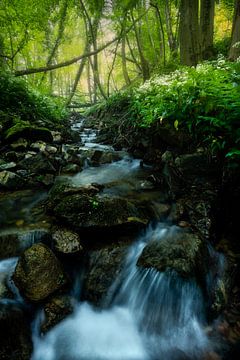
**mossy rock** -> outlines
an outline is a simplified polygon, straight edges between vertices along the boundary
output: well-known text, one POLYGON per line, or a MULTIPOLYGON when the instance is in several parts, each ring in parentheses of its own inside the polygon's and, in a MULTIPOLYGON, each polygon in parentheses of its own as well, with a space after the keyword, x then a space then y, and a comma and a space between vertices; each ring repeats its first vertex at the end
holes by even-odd
POLYGON ((153 239, 144 249, 138 260, 137 265, 144 268, 153 268, 161 272, 167 270, 167 269, 176 271, 181 276, 187 278, 196 278, 201 281, 205 278, 207 262, 206 259, 208 253, 206 245, 197 235, 188 231, 178 229, 174 232, 170 231, 161 239, 153 239))
POLYGON ((34 245, 23 253, 17 264, 13 277, 14 282, 23 296, 29 300, 34 302, 43 300, 56 291, 66 285, 68 279, 60 263, 52 251, 48 247, 40 243, 34 245))
POLYGON ((21 121, 19 120, 11 127, 5 131, 5 141, 10 142, 16 141, 17 139, 22 138, 28 139, 32 141, 41 140, 47 142, 51 142, 53 141, 53 137, 50 130, 46 128, 42 127, 38 127, 30 124, 29 122, 25 121, 21 121))
POLYGON ((148 221, 134 204, 126 199, 118 197, 98 196, 90 196, 86 194, 74 194, 63 197, 53 210, 54 214, 69 225, 77 229, 100 230, 98 229, 106 230, 108 229, 121 231, 136 230, 146 225, 148 221))

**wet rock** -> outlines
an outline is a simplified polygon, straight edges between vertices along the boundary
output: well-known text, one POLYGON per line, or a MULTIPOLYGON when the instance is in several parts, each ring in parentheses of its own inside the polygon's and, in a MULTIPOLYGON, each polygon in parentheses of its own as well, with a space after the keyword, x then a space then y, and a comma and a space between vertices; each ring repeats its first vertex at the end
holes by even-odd
POLYGON ((4 163, 0 165, 0 171, 12 169, 16 167, 16 163, 15 162, 12 162, 8 163, 4 163))
POLYGON ((95 305, 100 305, 103 300, 106 296, 111 286, 116 278, 120 272, 127 252, 127 244, 117 245, 111 246, 98 250, 92 251, 89 256, 89 261, 85 275, 85 279, 83 287, 83 299, 89 301, 95 305))
POLYGON ((51 189, 49 193, 48 202, 48 207, 49 209, 53 209, 65 196, 77 194, 83 194, 91 196, 95 195, 100 192, 102 188, 97 184, 83 186, 77 187, 73 187, 67 180, 66 182, 56 183, 54 185, 51 189))
POLYGON ((16 267, 13 277, 14 282, 22 295, 31 301, 41 301, 47 298, 48 296, 64 286, 67 282, 67 277, 62 268, 61 264, 51 250, 46 246, 40 243, 34 245, 23 253, 16 267))
POLYGON ((174 161, 174 157, 172 152, 168 150, 166 151, 162 154, 161 159, 164 163, 172 163, 174 161))
POLYGON ((115 161, 121 160, 121 154, 120 152, 106 151, 98 150, 94 150, 93 154, 90 159, 93 164, 104 164, 111 163, 115 161))
POLYGON ((0 172, 0 189, 11 190, 15 190, 23 188, 25 185, 25 180, 21 177, 13 172, 12 172, 5 170, 0 172))
POLYGON ((9 142, 10 141, 12 142, 19 139, 19 138, 23 138, 32 141, 38 141, 40 140, 48 142, 52 142, 53 138, 51 132, 47 128, 35 126, 26 121, 18 121, 10 128, 6 131, 5 136, 5 140, 9 142))
POLYGON ((26 150, 28 146, 28 142, 27 140, 23 138, 19 138, 18 140, 14 142, 10 145, 13 150, 18 151, 24 151, 26 150))
POLYGON ((1 303, 1 299, 13 298, 13 295, 10 290, 8 286, 8 273, 2 272, 0 274, 0 305, 1 303))
POLYGON ((208 266, 207 283, 207 287, 209 303, 209 311, 210 317, 214 318, 220 315, 225 308, 228 304, 230 299, 234 282, 236 277, 237 265, 230 257, 226 257, 222 254, 217 252, 211 247, 209 245, 209 257, 207 265, 208 266))
POLYGON ((36 142, 31 144, 30 147, 32 149, 38 152, 44 152, 46 148, 46 143, 42 141, 38 141, 36 142))
POLYGON ((0 307, 0 332, 1 336, 0 347, 0 359, 9 360, 29 360, 31 355, 32 350, 31 333, 30 326, 26 319, 26 315, 22 308, 21 309, 18 305, 2 303, 0 307))
POLYGON ((42 183, 44 186, 49 187, 53 185, 54 183, 55 178, 53 174, 46 174, 44 175, 38 175, 35 180, 38 182, 42 183))
POLYGON ((137 265, 146 268, 154 268, 159 271, 164 271, 168 269, 174 270, 182 276, 185 277, 195 277, 201 280, 205 275, 205 266, 204 262, 206 261, 207 251, 205 244, 197 235, 185 230, 177 230, 169 232, 161 239, 152 241, 144 248, 142 253, 138 260, 137 265))
POLYGON ((52 237, 54 244, 55 249, 60 252, 65 254, 69 254, 79 252, 83 249, 81 245, 80 238, 78 234, 77 233, 65 228, 58 228, 52 235, 52 237))
POLYGON ((51 131, 51 132, 53 139, 53 143, 59 144, 60 142, 61 144, 62 138, 61 133, 58 131, 51 131))
POLYGON ((41 153, 35 154, 34 152, 31 157, 27 157, 18 163, 18 166, 31 172, 35 174, 39 174, 54 173, 56 172, 56 170, 52 164, 48 159, 46 159, 48 158, 41 153))
POLYGON ((110 197, 106 196, 102 197, 98 196, 91 196, 83 194, 74 194, 63 197, 53 210, 54 214, 69 225, 77 229, 94 230, 98 230, 102 229, 106 230, 127 231, 136 230, 146 225, 149 219, 144 218, 142 212, 138 210, 134 204, 126 199, 118 197, 110 197))
POLYGON ((35 243, 39 242, 50 243, 50 238, 51 240, 50 233, 45 229, 41 229, 21 231, 17 229, 12 230, 0 232, 0 259, 3 259, 11 257, 15 257, 21 255, 24 251, 30 247, 35 243))
POLYGON ((52 146, 48 145, 47 144, 46 149, 47 153, 52 154, 56 154, 58 150, 57 147, 52 146))
POLYGON ((14 162, 16 163, 24 158, 24 154, 19 152, 11 151, 9 151, 5 153, 5 160, 7 161, 14 162))
POLYGON ((81 169, 79 165, 71 163, 68 164, 64 167, 63 167, 61 172, 64 174, 64 173, 69 174, 74 174, 80 171, 81 169))
POLYGON ((219 164, 216 159, 212 158, 210 159, 208 155, 203 152, 198 152, 190 154, 185 154, 180 156, 175 159, 175 165, 179 172, 186 181, 192 181, 195 183, 203 183, 212 178, 216 177, 220 174, 219 171, 219 164))
POLYGON ((51 298, 50 301, 45 304, 44 309, 45 318, 43 323, 41 326, 41 330, 44 334, 56 325, 73 312, 73 307, 72 303, 73 301, 71 297, 66 295, 59 295, 51 298))

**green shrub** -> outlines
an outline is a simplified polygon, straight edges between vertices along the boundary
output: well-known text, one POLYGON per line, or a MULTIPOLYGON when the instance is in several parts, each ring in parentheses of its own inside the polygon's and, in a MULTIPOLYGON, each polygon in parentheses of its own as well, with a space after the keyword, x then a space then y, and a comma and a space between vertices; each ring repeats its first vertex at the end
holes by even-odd
POLYGON ((231 63, 227 62, 222 58, 218 58, 218 60, 201 64, 195 68, 181 67, 177 70, 169 74, 160 76, 155 76, 141 86, 130 93, 126 92, 118 94, 113 97, 104 104, 105 108, 119 109, 125 105, 125 112, 128 112, 128 118, 132 125, 143 127, 150 127, 154 122, 167 123, 179 130, 184 129, 190 132, 197 143, 202 143, 210 147, 213 152, 223 153, 229 158, 240 158, 240 63, 231 63))
POLYGON ((33 89, 32 90, 23 79, 14 77, 8 73, 0 72, 0 118, 2 122, 17 118, 33 123, 37 120, 42 120, 57 122, 61 121, 67 114, 64 106, 60 99, 54 98, 44 95, 33 89))

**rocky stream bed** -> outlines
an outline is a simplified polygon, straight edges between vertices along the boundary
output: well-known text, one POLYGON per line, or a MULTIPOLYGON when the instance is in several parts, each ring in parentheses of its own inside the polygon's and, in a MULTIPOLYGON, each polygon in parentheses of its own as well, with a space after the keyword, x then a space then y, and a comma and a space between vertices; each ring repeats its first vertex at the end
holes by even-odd
MULTIPOLYGON (((99 126, 74 113, 70 120, 71 132, 67 139, 59 132, 53 131, 21 132, 2 147, 0 164, 0 359, 23 360, 140 360, 157 359, 172 360, 195 359, 204 360, 237 359, 239 355, 240 327, 240 306, 238 280, 239 250, 233 240, 235 233, 220 225, 227 208, 226 222, 232 220, 230 207, 220 194, 223 190, 219 177, 220 171, 217 163, 200 147, 191 152, 178 153, 173 146, 163 150, 155 149, 154 161, 149 161, 153 151, 148 151, 149 144, 135 144, 134 157, 124 149, 117 150, 110 145, 105 144, 99 126)), ((225 189, 224 198, 230 194, 230 188, 225 189)))

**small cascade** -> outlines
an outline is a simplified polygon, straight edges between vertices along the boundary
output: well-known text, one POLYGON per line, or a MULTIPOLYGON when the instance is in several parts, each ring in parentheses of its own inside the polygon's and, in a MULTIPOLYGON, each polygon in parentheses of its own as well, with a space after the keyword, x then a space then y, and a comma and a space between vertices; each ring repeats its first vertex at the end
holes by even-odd
POLYGON ((72 183, 77 186, 80 185, 85 185, 90 183, 94 183, 103 184, 109 182, 115 181, 121 179, 134 177, 134 174, 138 173, 140 169, 140 160, 134 159, 127 157, 123 158, 125 159, 108 164, 103 165, 100 167, 90 167, 72 177, 72 183))
POLYGON ((211 350, 211 345, 204 331, 205 321, 205 310, 203 296, 201 290, 193 280, 185 280, 172 271, 160 273, 153 269, 140 269, 136 265, 138 259, 147 242, 153 238, 161 241, 168 232, 178 231, 178 227, 159 224, 155 227, 150 227, 146 232, 129 250, 122 273, 113 284, 102 310, 96 310, 86 303, 79 303, 76 307, 74 313, 54 328, 43 338, 37 341, 32 360, 81 360, 86 359, 97 360, 141 360, 162 359, 166 360, 195 359, 202 359, 205 354, 211 350))

